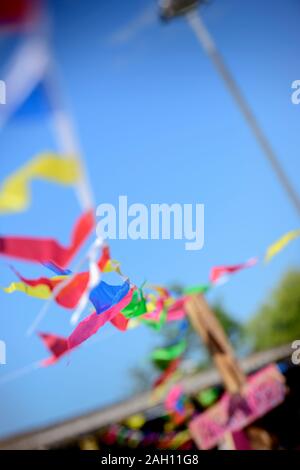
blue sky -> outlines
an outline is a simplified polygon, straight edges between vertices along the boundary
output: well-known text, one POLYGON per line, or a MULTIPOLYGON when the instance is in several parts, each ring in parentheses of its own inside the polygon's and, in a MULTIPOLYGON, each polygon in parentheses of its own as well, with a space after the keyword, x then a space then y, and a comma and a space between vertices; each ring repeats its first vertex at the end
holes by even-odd
MULTIPOLYGON (((228 93, 184 20, 164 25, 156 19, 154 2, 145 0, 88 2, 69 0, 49 1, 53 17, 53 48, 60 70, 62 88, 72 112, 97 203, 106 202, 116 204, 119 195, 127 194, 129 203, 205 203, 205 247, 200 252, 184 251, 184 241, 112 241, 111 246, 113 257, 121 261, 124 270, 137 285, 145 280, 166 284, 176 281, 188 285, 206 281, 212 265, 241 262, 252 256, 262 256, 267 246, 285 232, 299 226, 299 220, 228 93)), ((300 78, 299 25, 300 3, 295 0, 273 0, 241 2, 237 0, 216 0, 202 10, 204 19, 263 128, 269 137, 291 180, 299 192, 299 141, 300 107, 291 104, 291 82, 300 78)), ((131 368, 145 364, 152 348, 160 342, 159 336, 143 328, 123 334, 115 332, 107 325, 93 341, 73 353, 70 358, 50 368, 36 371, 0 386, 0 432, 2 436, 59 420, 116 401, 132 393, 131 368)), ((31 209, 25 213, 0 217, 0 231, 4 234, 53 235, 67 244, 71 225, 80 212, 73 190, 34 182, 31 209)), ((288 268, 299 265, 299 243, 295 242, 268 265, 261 264, 236 276, 209 297, 221 298, 233 316, 244 321, 253 313, 288 268)), ((8 365, 1 366, 0 378, 48 356, 37 337, 25 337, 25 331, 41 307, 41 301, 17 294, 10 296, 1 293, 0 339, 6 340, 8 365)), ((2 156, 0 170, 1 180, 32 156, 46 149, 55 149, 55 140, 48 122, 41 118, 21 122, 13 122, 1 132, 0 151, 2 156)), ((40 329, 66 335, 70 332, 69 313, 53 305, 40 329)), ((2 66, 15 45, 6 37, 0 40, 0 59, 2 66)), ((0 261, 1 286, 14 280, 6 259, 0 261)), ((41 275, 40 267, 15 262, 25 275, 41 275)))

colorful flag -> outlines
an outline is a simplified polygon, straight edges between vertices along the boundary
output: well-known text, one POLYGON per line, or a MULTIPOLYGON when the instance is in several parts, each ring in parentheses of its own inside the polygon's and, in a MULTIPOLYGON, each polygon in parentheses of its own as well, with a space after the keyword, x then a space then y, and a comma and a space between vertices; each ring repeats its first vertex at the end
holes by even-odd
POLYGON ((92 290, 90 294, 90 299, 94 306, 97 314, 100 314, 110 308, 114 305, 118 304, 122 298, 127 295, 130 287, 128 280, 121 285, 113 286, 115 285, 110 285, 101 280, 97 287, 92 290))
POLYGON ((75 158, 62 156, 52 153, 43 153, 34 158, 19 169, 10 176, 6 178, 0 187, 0 213, 15 212, 23 211, 28 208, 30 201, 30 195, 29 184, 34 179, 40 179, 63 185, 73 185, 79 178, 79 169, 78 164, 75 158))
POLYGON ((180 320, 186 316, 185 306, 185 302, 188 300, 188 296, 182 296, 184 297, 178 299, 168 308, 167 315, 167 321, 173 321, 180 320))
POLYGON ((3 288, 4 292, 11 294, 16 291, 22 292, 29 296, 45 300, 49 298, 53 289, 65 279, 66 279, 66 276, 59 276, 49 279, 45 278, 41 278, 38 280, 48 281, 46 282, 34 284, 33 281, 27 280, 30 282, 12 282, 7 288, 3 288))
POLYGON ((142 323, 159 332, 166 322, 167 316, 167 310, 165 306, 165 301, 162 297, 161 299, 158 299, 156 304, 156 308, 153 312, 147 313, 141 317, 141 323, 142 323))
POLYGON ((67 269, 63 269, 55 264, 56 263, 50 262, 46 262, 41 264, 45 265, 44 266, 53 272, 58 275, 68 275, 72 273, 71 270, 67 269))
POLYGON ((265 261, 267 262, 269 261, 283 249, 284 249, 286 245, 290 243, 292 241, 300 236, 300 229, 296 229, 298 230, 291 231, 282 236, 282 237, 273 244, 272 245, 268 247, 265 257, 265 261))
POLYGON ((88 211, 81 216, 77 222, 73 230, 71 242, 69 247, 64 247, 57 240, 50 238, 42 238, 24 237, 10 236, 0 237, 0 255, 11 257, 38 263, 54 262, 58 266, 63 268, 67 266, 91 233, 94 227, 95 223, 93 211, 88 211))
POLYGON ((46 366, 53 364, 60 358, 69 351, 69 344, 68 339, 56 335, 45 333, 39 333, 39 335, 45 345, 50 352, 51 350, 52 356, 48 359, 43 361, 41 365, 46 366))
POLYGON ((243 269, 251 267, 258 263, 258 259, 256 258, 252 258, 250 259, 244 263, 236 265, 222 266, 213 267, 210 272, 210 281, 214 284, 221 281, 224 276, 231 274, 233 274, 243 269))
MULTIPOLYGON (((73 277, 71 277, 72 273, 70 270, 64 270, 60 268, 53 263, 46 263, 55 272, 60 274, 51 278, 43 277, 35 279, 29 279, 23 276, 16 270, 12 268, 14 272, 20 280, 22 282, 13 282, 3 290, 7 293, 12 293, 16 291, 20 291, 30 296, 42 299, 48 299, 55 288, 70 277, 70 280, 55 297, 56 302, 63 307, 71 309, 75 308, 83 295, 86 291, 89 279, 89 272, 82 272, 77 274, 73 277)), ((106 272, 108 261, 109 263, 109 252, 105 246, 102 251, 102 254, 97 264, 102 272, 106 272)))
POLYGON ((188 287, 183 290, 183 293, 186 295, 191 295, 204 294, 208 292, 211 288, 211 284, 201 284, 189 287, 188 287))
POLYGON ((128 319, 135 318, 147 312, 146 303, 146 301, 143 295, 143 293, 142 289, 137 289, 133 294, 132 300, 128 306, 124 309, 122 310, 122 314, 128 319))
POLYGON ((128 325, 129 321, 122 313, 118 313, 115 317, 110 320, 111 324, 121 331, 125 331, 128 329, 128 325))
POLYGON ((64 355, 80 345, 97 332, 106 322, 111 321, 118 315, 118 313, 130 303, 134 289, 132 288, 122 300, 118 304, 113 306, 108 310, 99 315, 95 312, 90 315, 78 324, 75 329, 68 338, 64 338, 51 334, 40 333, 39 335, 47 348, 51 352, 52 356, 42 362, 42 366, 47 366, 55 363, 64 355))
POLYGON ((36 0, 1 0, 0 9, 0 31, 3 26, 14 26, 21 27, 27 24, 32 18, 37 7, 39 2, 36 0))
POLYGON ((187 343, 185 339, 184 339, 179 342, 175 344, 173 344, 164 348, 159 348, 153 351, 151 355, 151 359, 157 361, 155 360, 166 361, 170 361, 177 358, 181 356, 186 349, 187 345, 187 343))

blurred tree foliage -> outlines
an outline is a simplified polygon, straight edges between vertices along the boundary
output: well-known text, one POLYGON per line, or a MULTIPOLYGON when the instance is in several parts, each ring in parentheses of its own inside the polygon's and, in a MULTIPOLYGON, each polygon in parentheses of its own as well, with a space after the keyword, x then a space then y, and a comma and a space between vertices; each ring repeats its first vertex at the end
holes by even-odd
POLYGON ((245 328, 246 335, 252 343, 254 350, 258 351, 271 348, 291 342, 296 339, 300 339, 300 270, 289 270, 284 276, 272 293, 268 297, 268 299, 257 312, 245 328))

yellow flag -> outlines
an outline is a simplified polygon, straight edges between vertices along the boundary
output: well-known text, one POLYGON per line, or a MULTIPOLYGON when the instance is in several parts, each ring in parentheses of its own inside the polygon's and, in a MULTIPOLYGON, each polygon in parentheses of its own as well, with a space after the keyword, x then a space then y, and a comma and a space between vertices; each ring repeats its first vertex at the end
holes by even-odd
MULTIPOLYGON (((47 299, 51 296, 51 292, 50 288, 46 285, 44 284, 40 284, 35 286, 31 286, 26 284, 22 282, 12 282, 8 287, 4 288, 3 287, 3 291, 10 294, 16 291, 22 292, 29 296, 41 299, 47 299)), ((66 278, 68 276, 56 276, 50 279, 54 281, 57 280, 62 280, 66 278)))
POLYGON ((75 183, 79 177, 79 170, 77 161, 73 158, 60 157, 59 155, 52 153, 45 153, 36 157, 10 176, 5 179, 0 189, 0 213, 14 212, 18 212, 26 209, 30 202, 30 193, 29 184, 32 179, 41 179, 65 185, 70 185, 75 183))
POLYGON ((276 255, 290 242, 296 238, 300 236, 300 229, 296 229, 298 230, 291 231, 282 236, 282 237, 273 244, 268 248, 265 257, 265 262, 269 261, 276 255))
POLYGON ((120 269, 120 263, 116 260, 108 260, 102 272, 107 273, 113 272, 117 272, 117 273, 121 274, 120 269))
POLYGON ((4 292, 8 293, 12 293, 16 291, 18 291, 23 292, 29 296, 35 297, 41 299, 48 299, 52 293, 47 285, 29 286, 22 282, 12 282, 7 288, 3 288, 4 292))

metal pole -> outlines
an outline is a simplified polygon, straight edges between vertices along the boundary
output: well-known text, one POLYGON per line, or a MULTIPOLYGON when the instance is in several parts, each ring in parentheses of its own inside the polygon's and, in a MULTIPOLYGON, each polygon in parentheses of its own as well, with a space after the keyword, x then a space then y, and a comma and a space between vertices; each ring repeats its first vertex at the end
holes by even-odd
POLYGON ((226 85, 252 131, 266 158, 272 167, 283 189, 286 193, 297 211, 300 216, 300 200, 296 191, 293 187, 289 179, 275 153, 268 139, 262 130, 236 82, 223 60, 212 37, 206 27, 198 10, 193 10, 185 15, 188 23, 190 25, 208 56, 209 56, 226 85))

